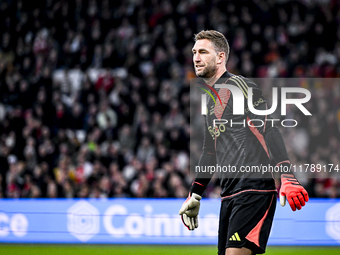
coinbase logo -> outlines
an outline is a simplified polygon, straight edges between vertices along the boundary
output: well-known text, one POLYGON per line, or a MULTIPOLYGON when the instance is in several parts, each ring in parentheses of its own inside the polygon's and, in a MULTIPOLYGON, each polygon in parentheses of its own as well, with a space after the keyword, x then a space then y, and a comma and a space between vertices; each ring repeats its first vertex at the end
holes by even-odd
POLYGON ((15 214, 11 217, 4 213, 0 213, 0 237, 4 237, 9 235, 11 233, 17 237, 21 237, 25 236, 28 232, 28 228, 29 224, 28 220, 26 216, 22 214, 15 214))
POLYGON ((78 202, 68 209, 67 214, 67 228, 70 233, 81 241, 86 242, 98 233, 99 233, 100 223, 100 218, 98 209, 93 206, 85 201, 78 202))
POLYGON ((328 210, 326 214, 326 222, 327 220, 326 227, 326 231, 329 236, 333 238, 339 242, 340 238, 340 203, 337 203, 337 204, 333 206, 329 209, 328 210))

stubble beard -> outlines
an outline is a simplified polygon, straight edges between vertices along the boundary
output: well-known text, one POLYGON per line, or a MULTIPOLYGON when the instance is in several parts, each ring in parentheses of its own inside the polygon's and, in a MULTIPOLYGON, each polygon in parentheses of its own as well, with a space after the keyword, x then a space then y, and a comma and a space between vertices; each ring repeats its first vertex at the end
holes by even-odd
POLYGON ((196 72, 196 74, 198 77, 203 78, 210 78, 214 76, 216 74, 217 66, 216 66, 210 65, 212 66, 208 66, 204 68, 202 72, 197 74, 196 72))

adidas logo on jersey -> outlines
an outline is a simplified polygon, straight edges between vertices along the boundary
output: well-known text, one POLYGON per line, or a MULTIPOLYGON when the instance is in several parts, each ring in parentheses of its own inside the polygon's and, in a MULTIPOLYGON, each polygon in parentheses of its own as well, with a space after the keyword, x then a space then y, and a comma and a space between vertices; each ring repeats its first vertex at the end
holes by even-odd
POLYGON ((231 241, 241 241, 241 240, 237 232, 236 232, 228 239, 231 241))

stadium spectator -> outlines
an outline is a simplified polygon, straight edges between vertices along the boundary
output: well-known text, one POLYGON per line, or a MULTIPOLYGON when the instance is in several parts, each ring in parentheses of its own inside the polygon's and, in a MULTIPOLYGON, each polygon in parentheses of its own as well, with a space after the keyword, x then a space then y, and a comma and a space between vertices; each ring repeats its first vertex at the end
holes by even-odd
MULTIPOLYGON (((128 197, 132 196, 161 197, 186 196, 190 183, 189 172, 178 163, 183 161, 183 153, 189 156, 189 80, 194 77, 192 65, 192 35, 204 29, 214 29, 222 32, 233 46, 228 63, 228 70, 233 73, 256 77, 321 77, 340 78, 340 37, 339 2, 334 0, 318 1, 293 1, 249 2, 211 1, 82 1, 69 2, 59 1, 36 2, 19 0, 1 2, 0 62, 0 197, 128 197), (89 164, 93 167, 93 171, 88 171, 89 164)), ((316 83, 303 85, 311 91, 312 97, 308 106, 314 117, 305 119, 296 109, 289 109, 289 115, 300 120, 297 133, 281 129, 292 162, 307 162, 340 164, 340 131, 340 89, 337 84, 320 86, 316 83)), ((300 179, 307 188, 310 195, 320 197, 340 197, 340 179, 334 175, 334 181, 330 183, 308 178, 300 179)), ((207 190, 207 196, 216 197, 218 184, 207 190)), ((263 93, 270 93, 268 88, 262 88, 263 93)), ((264 95, 268 100, 272 95, 264 95)))

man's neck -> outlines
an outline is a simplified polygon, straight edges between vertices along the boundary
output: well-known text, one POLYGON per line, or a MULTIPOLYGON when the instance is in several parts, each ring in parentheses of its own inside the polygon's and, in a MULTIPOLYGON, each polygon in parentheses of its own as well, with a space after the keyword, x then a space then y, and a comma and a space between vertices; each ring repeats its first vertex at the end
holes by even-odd
POLYGON ((209 78, 204 78, 205 83, 210 86, 213 86, 220 77, 227 71, 225 67, 217 71, 215 75, 213 77, 209 78))

